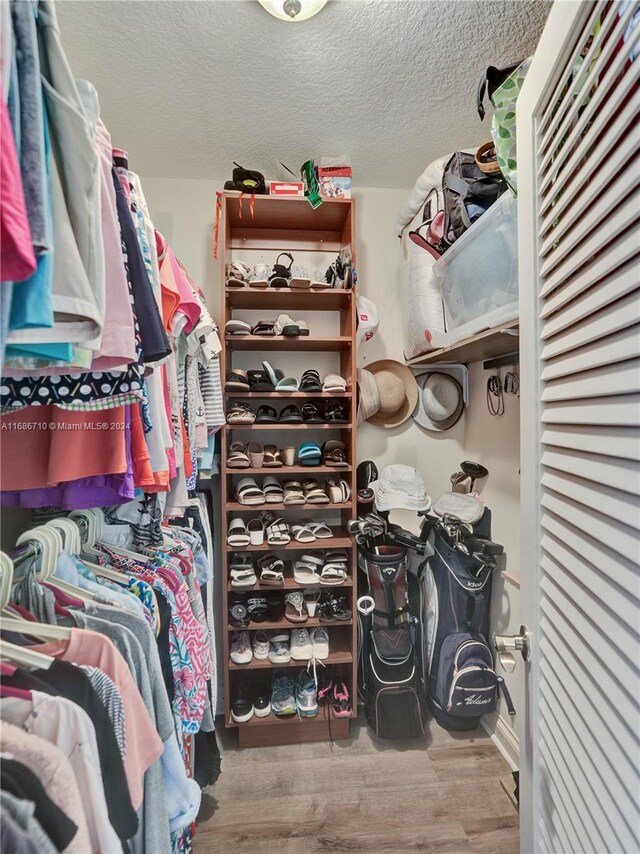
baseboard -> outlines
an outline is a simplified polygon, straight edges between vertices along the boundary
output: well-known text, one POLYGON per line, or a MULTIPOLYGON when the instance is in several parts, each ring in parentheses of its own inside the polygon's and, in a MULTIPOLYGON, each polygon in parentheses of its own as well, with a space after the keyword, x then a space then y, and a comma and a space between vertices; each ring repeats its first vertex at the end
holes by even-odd
POLYGON ((497 714, 482 717, 482 724, 494 743, 509 765, 513 771, 519 770, 519 738, 510 723, 497 714))

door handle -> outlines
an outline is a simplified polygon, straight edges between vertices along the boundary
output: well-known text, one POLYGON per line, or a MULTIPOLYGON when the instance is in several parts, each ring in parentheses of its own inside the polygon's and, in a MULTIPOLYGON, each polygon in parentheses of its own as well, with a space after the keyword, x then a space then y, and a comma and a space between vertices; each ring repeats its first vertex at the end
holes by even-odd
POLYGON ((514 671, 516 664, 515 652, 519 651, 522 657, 525 662, 529 660, 531 652, 531 634, 527 626, 521 626, 519 635, 507 636, 509 635, 494 635, 493 641, 497 654, 500 663, 505 672, 510 673, 514 671))

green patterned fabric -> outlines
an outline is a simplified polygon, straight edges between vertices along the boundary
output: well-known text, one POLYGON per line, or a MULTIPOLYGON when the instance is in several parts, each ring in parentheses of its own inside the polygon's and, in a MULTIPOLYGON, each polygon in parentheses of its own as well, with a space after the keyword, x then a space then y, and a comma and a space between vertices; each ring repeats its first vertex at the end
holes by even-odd
POLYGON ((530 66, 532 58, 525 59, 504 81, 491 95, 491 101, 494 106, 495 110, 492 120, 492 137, 495 145, 498 165, 505 179, 515 195, 517 190, 516 124, 516 102, 530 66))

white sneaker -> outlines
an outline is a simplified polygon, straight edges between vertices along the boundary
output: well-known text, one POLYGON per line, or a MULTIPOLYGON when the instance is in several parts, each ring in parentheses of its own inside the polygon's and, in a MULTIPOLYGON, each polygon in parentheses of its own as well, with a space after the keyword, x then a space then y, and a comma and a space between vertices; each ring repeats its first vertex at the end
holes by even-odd
POLYGON ((252 660, 253 656, 250 640, 250 636, 248 631, 233 632, 230 653, 231 661, 237 664, 247 664, 252 660))
POLYGON ((273 663, 288 663, 291 659, 291 654, 288 641, 276 640, 271 639, 268 656, 270 661, 273 663))
POLYGON ((269 647, 270 645, 269 638, 266 632, 261 630, 254 633, 253 638, 253 657, 258 660, 266 660, 269 656, 269 647))
POLYGON ((314 658, 321 660, 328 658, 329 654, 329 634, 325 628, 320 627, 312 629, 310 636, 314 658))
POLYGON ((313 646, 310 638, 309 631, 305 628, 297 628, 291 630, 291 658, 295 660, 310 660, 313 656, 313 646))

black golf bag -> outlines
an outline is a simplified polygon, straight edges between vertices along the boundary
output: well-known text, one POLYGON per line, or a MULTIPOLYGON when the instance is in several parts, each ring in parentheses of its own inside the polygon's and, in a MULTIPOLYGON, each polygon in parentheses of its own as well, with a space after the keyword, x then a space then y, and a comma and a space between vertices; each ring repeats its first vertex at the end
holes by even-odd
POLYGON ((419 616, 421 610, 419 585, 408 565, 407 547, 390 543, 369 547, 361 545, 359 549, 359 565, 368 578, 368 591, 359 601, 359 687, 367 721, 377 737, 391 739, 413 738, 424 735, 424 682, 419 652, 421 644, 418 638, 419 616))
POLYGON ((477 728, 481 716, 495 710, 500 688, 504 691, 510 714, 514 713, 504 680, 496 674, 488 639, 493 569, 497 566, 494 558, 502 554, 502 547, 490 542, 490 511, 486 510, 472 532, 466 527, 452 527, 470 553, 458 547, 443 519, 433 526, 430 539, 435 553, 419 567, 425 593, 425 647, 424 651, 428 702, 435 719, 447 730, 469 730, 477 728), (489 547, 489 553, 478 552, 480 542, 483 549, 489 547))

